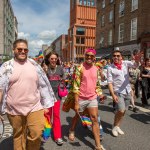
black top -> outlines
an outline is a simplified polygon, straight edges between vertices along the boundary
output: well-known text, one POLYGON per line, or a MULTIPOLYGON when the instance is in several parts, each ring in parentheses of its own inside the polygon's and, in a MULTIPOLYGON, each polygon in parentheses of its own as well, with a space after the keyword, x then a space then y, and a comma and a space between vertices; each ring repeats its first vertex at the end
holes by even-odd
POLYGON ((61 98, 60 96, 59 98, 58 91, 58 85, 60 84, 60 80, 63 79, 64 75, 64 73, 63 69, 60 65, 58 66, 54 69, 49 68, 48 71, 48 78, 49 80, 55 95, 57 100, 60 100, 61 98))

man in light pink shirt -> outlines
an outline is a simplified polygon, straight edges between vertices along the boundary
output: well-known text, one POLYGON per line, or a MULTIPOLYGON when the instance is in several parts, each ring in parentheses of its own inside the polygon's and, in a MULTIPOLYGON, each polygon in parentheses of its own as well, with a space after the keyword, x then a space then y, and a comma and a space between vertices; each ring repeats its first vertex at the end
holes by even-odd
POLYGON ((45 99, 46 95, 47 89, 52 89, 47 78, 44 72, 40 66, 34 61, 27 58, 28 50, 28 44, 26 40, 22 39, 18 39, 13 43, 13 47, 14 59, 11 60, 5 63, 0 70, 0 102, 2 98, 2 92, 4 95, 5 99, 2 100, 2 103, 5 103, 5 110, 7 114, 9 121, 13 128, 13 132, 14 150, 40 150, 41 138, 42 132, 44 128, 44 112, 48 112, 47 108, 52 107, 55 99, 53 91, 51 90, 51 95, 49 95, 53 98, 45 99), (44 79, 43 81, 42 76, 44 79))

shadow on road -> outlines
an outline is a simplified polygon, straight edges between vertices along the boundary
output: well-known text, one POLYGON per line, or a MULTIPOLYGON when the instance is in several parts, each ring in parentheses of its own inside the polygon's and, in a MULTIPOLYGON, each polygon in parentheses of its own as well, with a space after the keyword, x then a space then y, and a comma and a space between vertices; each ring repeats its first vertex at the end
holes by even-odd
POLYGON ((8 138, 7 138, 0 142, 0 150, 13 150, 13 139, 14 138, 10 137, 8 138))
MULTIPOLYGON (((83 142, 85 145, 93 149, 94 147, 94 146, 89 140, 85 139, 89 137, 92 139, 94 139, 92 132, 86 128, 82 126, 80 119, 79 120, 76 127, 75 131, 75 142, 70 142, 71 145, 76 147, 80 147, 81 145, 81 143, 79 141, 83 142), (77 139, 79 140, 76 141, 76 139, 77 139)), ((69 133, 69 130, 72 118, 71 117, 67 117, 66 120, 67 121, 69 125, 62 125, 62 134, 64 137, 68 137, 69 133)), ((69 139, 67 138, 68 139, 63 138, 64 141, 66 141, 69 139)))
POLYGON ((145 124, 150 124, 150 114, 148 113, 144 113, 146 114, 133 114, 129 115, 132 117, 130 118, 136 119, 136 120, 141 122, 145 124))
POLYGON ((103 129, 104 133, 109 134, 113 136, 111 131, 112 129, 112 124, 110 124, 106 122, 105 123, 102 119, 101 122, 103 129))
POLYGON ((100 112, 101 111, 112 112, 114 111, 112 105, 111 107, 109 106, 104 105, 100 104, 99 107, 100 112))
MULTIPOLYGON (((7 138, 0 142, 0 150, 13 150, 13 137, 11 136, 12 137, 7 138)), ((45 150, 44 148, 43 146, 42 148, 43 144, 42 142, 40 150, 45 150)))

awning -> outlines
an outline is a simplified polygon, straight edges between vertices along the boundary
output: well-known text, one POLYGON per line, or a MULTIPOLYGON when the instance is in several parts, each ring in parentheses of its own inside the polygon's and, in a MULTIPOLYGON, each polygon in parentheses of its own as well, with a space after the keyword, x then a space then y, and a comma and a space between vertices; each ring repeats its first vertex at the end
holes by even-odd
POLYGON ((96 57, 101 57, 99 58, 104 57, 106 56, 106 57, 111 55, 113 51, 113 48, 101 48, 96 50, 97 52, 96 57))

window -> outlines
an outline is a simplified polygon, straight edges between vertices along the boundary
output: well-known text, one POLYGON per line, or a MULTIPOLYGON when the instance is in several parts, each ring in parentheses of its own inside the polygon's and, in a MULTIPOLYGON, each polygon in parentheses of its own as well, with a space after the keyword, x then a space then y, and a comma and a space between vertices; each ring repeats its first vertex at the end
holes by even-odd
POLYGON ((99 45, 100 43, 100 47, 104 47, 104 33, 101 33, 100 40, 99 45))
POLYGON ((76 37, 76 44, 85 44, 85 38, 83 37, 76 37))
POLYGON ((87 3, 87 0, 84 0, 84 4, 86 7, 87 3))
POLYGON ((137 38, 137 18, 135 18, 131 20, 131 40, 136 40, 137 38))
POLYGON ((102 8, 105 8, 105 0, 102 0, 102 8))
POLYGON ((81 37, 81 44, 85 44, 85 38, 83 37, 81 37))
POLYGON ((87 0, 87 6, 88 6, 92 5, 90 4, 90 0, 87 0))
POLYGON ((104 14, 101 18, 101 26, 103 27, 105 25, 104 18, 105 20, 104 14))
POLYGON ((124 16, 125 6, 124 0, 122 0, 120 1, 119 10, 119 14, 120 18, 122 16, 124 16))
POLYGON ((79 0, 79 4, 82 5, 82 0, 79 0))
POLYGON ((76 44, 80 44, 80 37, 76 37, 76 44))
POLYGON ((124 33, 124 23, 120 23, 122 24, 119 24, 119 30, 118 39, 118 43, 123 43, 124 33))
POLYGON ((132 11, 136 10, 137 8, 138 10, 138 0, 132 0, 132 11))
POLYGON ((112 22, 113 18, 113 10, 111 10, 109 14, 109 22, 112 22))
POLYGON ((95 6, 95 0, 91 0, 91 6, 95 6))
POLYGON ((85 35, 85 28, 79 27, 77 27, 76 31, 76 35, 85 35))
POLYGON ((108 37, 108 45, 112 45, 112 30, 109 30, 108 37))

